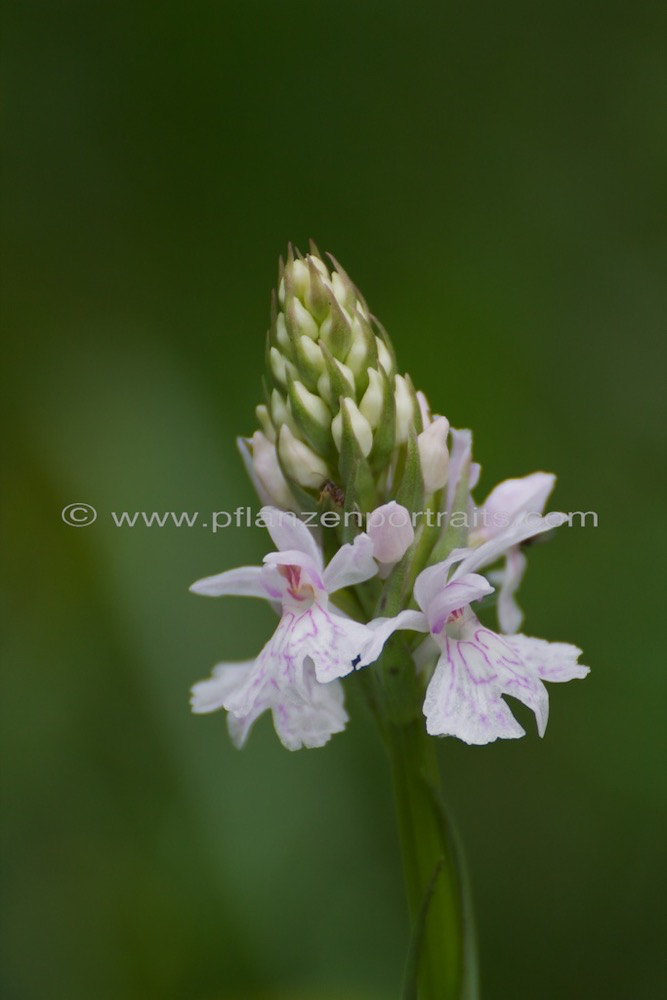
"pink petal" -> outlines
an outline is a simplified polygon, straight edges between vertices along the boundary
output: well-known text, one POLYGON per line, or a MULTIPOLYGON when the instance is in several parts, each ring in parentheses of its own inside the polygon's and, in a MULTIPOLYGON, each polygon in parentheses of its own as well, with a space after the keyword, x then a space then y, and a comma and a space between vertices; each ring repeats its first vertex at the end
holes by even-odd
POLYGON ((218 596, 231 595, 257 597, 266 599, 268 595, 262 583, 262 567, 248 566, 230 570, 196 581, 190 588, 191 592, 202 595, 211 596, 218 596))
POLYGON ((333 557, 324 571, 323 576, 324 586, 329 595, 345 587, 352 586, 365 581, 377 574, 377 566, 373 558, 373 544, 369 535, 362 533, 356 537, 352 543, 344 544, 333 557))

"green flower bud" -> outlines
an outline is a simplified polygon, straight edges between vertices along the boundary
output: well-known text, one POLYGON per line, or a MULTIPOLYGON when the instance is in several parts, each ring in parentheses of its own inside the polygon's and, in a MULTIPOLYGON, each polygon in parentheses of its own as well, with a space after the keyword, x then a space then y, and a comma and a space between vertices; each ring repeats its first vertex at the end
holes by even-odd
POLYGON ((405 377, 396 374, 394 381, 395 389, 394 391, 396 411, 396 440, 398 444, 404 444, 408 439, 410 428, 414 425, 415 413, 413 401, 413 397, 405 377))
POLYGON ((325 348, 323 353, 326 369, 318 381, 318 390, 331 407, 336 407, 336 402, 342 397, 355 397, 355 384, 353 374, 343 363, 332 357, 325 348))
POLYGON ((324 372, 325 364, 324 357, 320 346, 307 336, 302 336, 295 346, 295 350, 301 363, 298 367, 305 366, 312 373, 318 375, 324 372))
POLYGON ((375 429, 380 425, 385 405, 387 390, 386 382, 377 370, 369 368, 367 372, 368 376, 368 387, 361 400, 359 407, 360 412, 368 421, 371 427, 375 429))
POLYGON ((314 394, 308 391, 300 381, 292 381, 289 386, 288 394, 290 411, 301 436, 320 454, 326 455, 330 449, 331 429, 331 412, 320 396, 314 394))
POLYGON ((293 481, 305 489, 319 490, 324 482, 331 478, 331 473, 327 465, 310 447, 294 436, 287 425, 283 425, 280 430, 278 442, 278 454, 284 473, 288 479, 293 481))
POLYGON ((297 371, 294 365, 275 347, 271 347, 270 352, 270 367, 274 378, 281 386, 286 387, 289 377, 296 377, 297 371))
POLYGON ((369 422, 351 399, 347 398, 343 400, 341 408, 332 421, 331 429, 338 452, 342 451, 344 430, 343 423, 343 409, 347 412, 352 432, 363 456, 367 457, 370 453, 373 445, 373 432, 369 422))
POLYGON ((379 364, 384 370, 390 378, 394 372, 394 362, 391 354, 384 340, 377 336, 375 338, 379 364))
POLYGON ((446 485, 448 477, 449 455, 447 443, 449 428, 449 421, 444 417, 437 415, 418 437, 417 441, 424 483, 425 491, 429 494, 441 489, 446 485))
POLYGON ((256 406, 256 415, 265 437, 272 443, 275 443, 276 438, 276 434, 267 406, 263 404, 256 406))
POLYGON ((274 389, 271 395, 270 408, 271 419, 275 429, 274 435, 278 433, 282 425, 287 424, 291 430, 296 431, 296 428, 286 401, 278 391, 274 389))

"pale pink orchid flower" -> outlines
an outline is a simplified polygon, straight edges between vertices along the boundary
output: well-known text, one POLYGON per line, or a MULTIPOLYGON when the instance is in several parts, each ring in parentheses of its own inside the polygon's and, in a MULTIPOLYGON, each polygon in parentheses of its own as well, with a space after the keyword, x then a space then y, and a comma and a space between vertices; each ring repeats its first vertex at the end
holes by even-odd
POLYGON ((344 708, 343 689, 339 679, 355 669, 361 651, 373 634, 368 626, 352 620, 330 604, 330 595, 341 589, 361 583, 378 573, 371 540, 365 532, 341 547, 325 568, 319 546, 309 528, 295 515, 266 506, 260 513, 278 550, 264 557, 264 565, 238 568, 198 581, 190 588, 194 593, 211 596, 231 595, 257 597, 268 601, 281 613, 278 627, 257 658, 239 663, 220 663, 215 667, 211 678, 195 684, 192 690, 192 708, 195 713, 208 713, 224 707, 228 713, 228 726, 233 743, 243 745, 255 720, 265 711, 271 710, 276 731, 285 748, 319 747, 344 728, 348 718, 344 708))
POLYGON ((587 676, 589 668, 577 663, 581 651, 573 645, 516 635, 497 634, 481 624, 469 605, 494 591, 485 577, 473 572, 499 554, 511 538, 515 546, 538 530, 548 530, 540 523, 547 519, 529 518, 517 521, 504 535, 502 540, 494 539, 474 549, 456 549, 446 560, 422 571, 415 582, 414 594, 420 610, 404 610, 393 618, 377 619, 369 624, 375 635, 364 651, 359 665, 364 666, 377 659, 385 642, 394 631, 401 629, 428 633, 430 644, 438 657, 434 672, 428 684, 423 708, 428 732, 433 735, 454 736, 469 744, 486 744, 502 738, 518 738, 525 734, 504 699, 504 695, 515 697, 534 712, 540 737, 544 734, 548 717, 548 694, 543 681, 562 682, 587 676))

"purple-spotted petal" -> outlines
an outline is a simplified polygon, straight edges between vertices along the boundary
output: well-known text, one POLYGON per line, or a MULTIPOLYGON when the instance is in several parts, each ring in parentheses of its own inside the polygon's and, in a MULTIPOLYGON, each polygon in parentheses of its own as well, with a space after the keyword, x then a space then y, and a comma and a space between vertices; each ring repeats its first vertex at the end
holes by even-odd
POLYGON ((356 585, 369 579, 377 574, 377 566, 373 557, 373 543, 367 534, 363 533, 356 536, 353 542, 343 545, 333 557, 323 573, 323 580, 326 591, 330 594, 345 587, 356 585))
POLYGON ((294 615, 284 616, 278 629, 254 662, 219 664, 214 670, 211 678, 194 685, 192 695, 193 712, 203 713, 223 708, 228 711, 228 727, 233 742, 238 746, 243 745, 254 722, 263 712, 270 710, 280 739, 288 749, 323 746, 333 734, 344 729, 347 718, 343 705, 343 689, 338 680, 324 685, 317 680, 314 664, 303 641, 304 637, 294 630, 294 615))
POLYGON ((286 637, 280 654, 284 659, 294 663, 302 663, 305 657, 310 657, 314 665, 316 677, 323 684, 351 673, 358 664, 360 655, 371 635, 368 626, 342 616, 316 603, 300 614, 285 612, 279 630, 286 629, 286 637))
POLYGON ((404 610, 394 617, 373 619, 366 628, 370 632, 359 663, 359 667, 363 667, 377 660, 386 642, 393 633, 398 630, 407 630, 423 632, 428 631, 428 625, 425 615, 420 612, 412 610, 404 610))
POLYGON ((472 744, 485 744, 500 738, 514 738, 523 735, 523 731, 512 715, 502 696, 507 695, 518 699, 534 712, 540 737, 544 734, 548 718, 548 696, 543 680, 565 681, 586 675, 589 669, 576 663, 581 651, 565 643, 551 643, 523 636, 502 636, 485 629, 470 611, 458 639, 443 633, 440 640, 441 656, 428 688, 424 708, 429 733, 436 735, 452 735, 472 744))
POLYGON ((565 682, 575 679, 581 679, 588 675, 590 668, 577 662, 582 650, 571 644, 559 642, 549 642, 519 634, 507 638, 507 642, 518 652, 524 662, 536 672, 540 678, 549 682, 565 682))
POLYGON ((218 596, 231 595, 257 597, 266 599, 268 595, 263 585, 262 567, 249 566, 230 570, 196 581, 189 589, 194 593, 209 596, 218 596))
POLYGON ((524 736, 524 730, 513 717, 508 706, 500 696, 497 673, 482 651, 472 643, 446 637, 439 661, 428 686, 423 709, 429 734, 454 736, 469 744, 483 745, 501 738, 509 739, 524 736))
POLYGON ((483 627, 472 615, 472 620, 465 630, 467 635, 497 672, 499 692, 516 698, 535 713, 539 735, 543 736, 547 725, 549 708, 547 691, 532 665, 525 660, 518 647, 511 642, 509 637, 501 636, 483 627))
POLYGON ((312 533, 303 521, 293 513, 281 510, 268 506, 261 509, 261 517, 279 551, 292 550, 297 550, 309 555, 318 567, 322 570, 322 558, 320 550, 312 533))

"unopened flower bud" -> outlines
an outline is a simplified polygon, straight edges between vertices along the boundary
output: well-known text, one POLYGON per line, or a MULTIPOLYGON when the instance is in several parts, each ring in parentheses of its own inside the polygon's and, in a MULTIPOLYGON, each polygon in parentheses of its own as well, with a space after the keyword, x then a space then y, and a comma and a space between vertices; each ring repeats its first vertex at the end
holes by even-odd
POLYGON ((447 482, 449 461, 449 453, 447 445, 447 438, 449 431, 449 422, 445 417, 437 416, 418 437, 417 441, 418 445, 423 479, 426 494, 432 493, 443 488, 447 482))
POLYGON ((386 384, 382 377, 377 370, 369 368, 367 372, 369 381, 368 387, 360 403, 359 408, 362 415, 366 418, 373 429, 375 429, 379 426, 383 413, 385 402, 386 384))
POLYGON ((376 345, 379 363, 385 371, 387 375, 391 377, 394 371, 394 363, 390 352, 383 340, 376 336, 376 345))
POLYGON ((349 398, 343 400, 340 411, 334 418, 331 425, 331 430, 337 449, 341 452, 343 441, 344 430, 343 417, 343 408, 347 413, 355 439, 364 457, 368 456, 372 448, 373 442, 373 433, 367 418, 363 416, 354 402, 349 398))
POLYGON ((335 369, 333 373, 329 371, 325 371, 319 379, 317 385, 319 393, 329 404, 333 406, 340 395, 353 397, 355 393, 355 387, 354 378, 351 372, 347 366, 336 359, 332 359, 335 369), (339 376, 335 379, 339 384, 335 387, 332 386, 332 374, 339 376))
POLYGON ((299 381, 292 381, 288 387, 289 408, 300 437, 306 441, 318 453, 325 456, 330 450, 331 430, 331 413, 326 405, 319 396, 311 392, 299 381))
POLYGON ((279 313, 276 320, 276 339, 278 348, 284 356, 290 351, 290 340, 285 321, 285 317, 283 313, 279 313))
POLYGON ((270 405, 271 417, 274 426, 277 432, 283 424, 287 424, 293 432, 296 430, 292 416, 285 400, 278 391, 274 389, 271 395, 270 405))
POLYGON ((297 371, 294 365, 275 347, 271 347, 270 352, 270 363, 271 371, 276 382, 278 382, 281 386, 286 387, 288 380, 288 375, 296 377, 297 371))
POLYGON ((430 405, 426 396, 422 390, 417 390, 416 396, 422 419, 423 427, 426 428, 431 424, 432 418, 430 405))
POLYGON ((325 363, 321 348, 310 338, 306 336, 302 336, 297 345, 303 364, 307 365, 311 370, 314 377, 316 378, 324 371, 325 363))
POLYGON ((289 327, 296 336, 307 336, 314 340, 318 338, 319 332, 319 328, 315 320, 297 297, 290 299, 287 311, 287 323, 289 327))
POLYGON ((321 398, 310 392, 305 387, 301 382, 295 381, 292 385, 290 391, 290 396, 294 395, 297 399, 299 404, 308 414, 313 421, 324 428, 328 428, 331 422, 331 414, 328 408, 321 398))
POLYGON ((396 420, 396 443, 400 445, 405 443, 408 439, 410 427, 414 424, 415 413, 412 393, 405 378, 400 375, 396 375, 394 380, 395 390, 396 420))
POLYGON ((291 266, 291 277, 293 290, 296 295, 304 299, 308 293, 310 286, 310 276, 307 264, 303 260, 297 259, 292 261, 291 266))
POLYGON ((283 509, 297 510, 296 502, 282 473, 278 460, 275 447, 261 431, 256 431, 251 439, 238 438, 238 444, 247 470, 261 502, 283 509))
POLYGON ((366 529, 373 543, 373 554, 376 560, 382 564, 392 565, 400 561, 414 540, 414 529, 410 513, 405 507, 394 501, 390 501, 374 510, 367 518, 366 529))
POLYGON ((278 452, 286 475, 300 486, 306 489, 318 490, 323 482, 331 477, 330 470, 324 461, 307 445, 294 436, 287 425, 283 425, 280 430, 278 442, 278 452))
POLYGON ((270 442, 275 443, 276 435, 267 406, 263 404, 257 406, 255 412, 264 434, 270 442))

